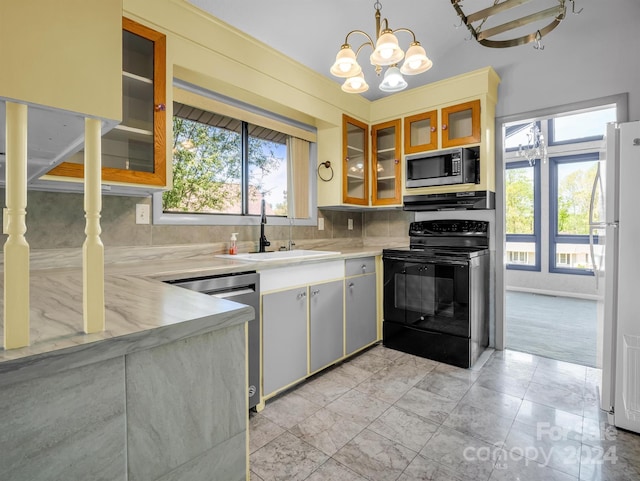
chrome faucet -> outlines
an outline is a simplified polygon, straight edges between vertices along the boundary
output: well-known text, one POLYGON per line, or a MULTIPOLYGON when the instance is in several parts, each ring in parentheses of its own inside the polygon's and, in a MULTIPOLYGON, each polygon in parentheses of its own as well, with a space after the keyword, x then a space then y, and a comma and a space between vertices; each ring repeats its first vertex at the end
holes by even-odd
POLYGON ((265 204, 265 200, 263 198, 261 201, 261 224, 260 231, 259 248, 259 252, 265 252, 265 248, 271 244, 267 239, 264 232, 264 227, 267 223, 265 204))

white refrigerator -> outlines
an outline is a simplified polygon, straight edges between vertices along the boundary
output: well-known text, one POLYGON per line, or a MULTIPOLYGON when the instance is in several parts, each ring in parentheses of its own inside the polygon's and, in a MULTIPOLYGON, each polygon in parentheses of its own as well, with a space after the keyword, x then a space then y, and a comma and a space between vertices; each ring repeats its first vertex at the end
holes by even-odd
POLYGON ((606 153, 594 185, 591 212, 591 243, 596 281, 602 300, 598 305, 603 339, 601 408, 609 413, 609 423, 640 434, 640 196, 640 121, 617 124, 613 123, 607 125, 606 153))

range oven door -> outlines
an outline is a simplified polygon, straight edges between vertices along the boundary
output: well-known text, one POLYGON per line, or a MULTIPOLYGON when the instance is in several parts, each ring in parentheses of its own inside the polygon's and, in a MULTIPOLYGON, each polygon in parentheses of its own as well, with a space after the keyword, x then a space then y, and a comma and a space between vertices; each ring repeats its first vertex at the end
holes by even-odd
POLYGON ((384 320, 423 330, 467 338, 471 337, 470 316, 470 308, 469 262, 464 260, 440 259, 408 259, 389 255, 384 257, 384 320))

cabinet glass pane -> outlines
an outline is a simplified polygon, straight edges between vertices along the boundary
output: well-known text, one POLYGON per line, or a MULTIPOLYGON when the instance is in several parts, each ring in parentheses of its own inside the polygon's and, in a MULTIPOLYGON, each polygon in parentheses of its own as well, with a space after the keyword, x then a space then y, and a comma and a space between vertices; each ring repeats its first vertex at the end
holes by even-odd
POLYGON ((468 109, 457 112, 449 113, 449 140, 468 137, 473 135, 472 122, 472 109, 468 109))
POLYGON ((102 138, 102 166, 127 170, 132 170, 144 172, 153 172, 154 165, 153 154, 153 137, 150 135, 139 134, 134 132, 129 132, 118 129, 114 129, 106 134, 102 138))
POLYGON ((410 128, 410 145, 415 146, 429 144, 432 142, 431 137, 431 119, 425 119, 418 121, 412 122, 410 128))
POLYGON ((153 66, 154 42, 125 30, 123 32, 123 71, 148 79, 153 79, 153 66))
MULTIPOLYGON (((154 167, 153 148, 153 139, 151 135, 128 132, 115 128, 102 137, 102 168, 114 168, 124 170, 131 170, 143 172, 153 172, 154 167)), ((65 162, 77 164, 84 164, 84 151, 82 150, 66 159, 65 162)))
POLYGON ((365 135, 364 130, 359 127, 352 124, 347 124, 347 156, 346 160, 347 176, 347 193, 349 197, 360 198, 365 198, 365 178, 366 160, 364 156, 365 152, 365 135))
POLYGON ((153 128, 154 96, 154 87, 152 83, 139 78, 131 77, 124 73, 123 76, 123 125, 152 132, 153 128))
POLYGON ((395 196, 395 182, 396 144, 395 127, 377 130, 376 147, 376 171, 375 175, 376 179, 377 195, 377 199, 393 199, 395 196))

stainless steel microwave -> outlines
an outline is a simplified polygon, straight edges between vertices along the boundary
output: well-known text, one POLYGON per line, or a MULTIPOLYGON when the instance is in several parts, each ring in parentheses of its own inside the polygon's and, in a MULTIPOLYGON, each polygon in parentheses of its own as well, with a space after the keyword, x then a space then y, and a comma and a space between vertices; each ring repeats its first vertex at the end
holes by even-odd
POLYGON ((477 147, 469 148, 459 147, 451 149, 416 154, 405 157, 406 173, 406 187, 410 188, 472 183, 480 183, 479 151, 477 147))

